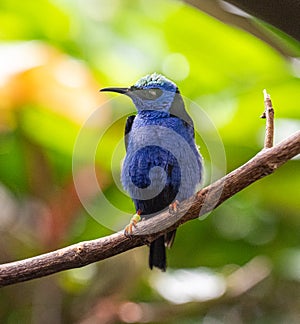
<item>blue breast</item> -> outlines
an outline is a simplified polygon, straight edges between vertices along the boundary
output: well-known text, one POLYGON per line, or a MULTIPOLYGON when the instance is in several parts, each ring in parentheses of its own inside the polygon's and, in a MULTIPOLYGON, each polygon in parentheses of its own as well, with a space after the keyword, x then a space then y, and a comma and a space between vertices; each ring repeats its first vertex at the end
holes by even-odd
POLYGON ((201 173, 202 167, 200 155, 194 141, 194 128, 178 118, 161 111, 140 111, 136 117, 133 123, 131 131, 128 136, 128 144, 126 157, 124 161, 121 178, 124 188, 128 191, 134 202, 137 209, 144 211, 146 210, 147 214, 155 213, 165 208, 176 199, 181 200, 188 198, 193 194, 197 185, 201 179, 201 173))

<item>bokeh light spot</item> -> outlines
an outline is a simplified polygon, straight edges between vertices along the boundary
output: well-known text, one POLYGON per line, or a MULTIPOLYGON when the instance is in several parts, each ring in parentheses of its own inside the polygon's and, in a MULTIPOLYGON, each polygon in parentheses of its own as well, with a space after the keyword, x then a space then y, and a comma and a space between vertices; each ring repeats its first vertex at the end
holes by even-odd
POLYGON ((189 62, 188 61, 185 56, 179 53, 175 53, 168 55, 164 61, 163 62, 162 70, 165 75, 170 78, 176 81, 179 81, 183 80, 188 77, 190 70, 189 62))

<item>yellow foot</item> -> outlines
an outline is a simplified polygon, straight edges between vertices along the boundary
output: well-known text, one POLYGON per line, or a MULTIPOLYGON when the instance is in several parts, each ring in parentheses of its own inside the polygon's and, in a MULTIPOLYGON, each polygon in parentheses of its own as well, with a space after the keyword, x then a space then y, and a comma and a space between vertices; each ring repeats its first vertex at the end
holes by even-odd
POLYGON ((135 215, 131 218, 130 223, 126 226, 124 230, 124 234, 126 237, 130 237, 131 236, 133 231, 133 227, 137 228, 136 227, 137 223, 141 220, 141 210, 138 210, 135 215))
POLYGON ((170 214, 174 214, 177 213, 179 205, 179 201, 177 200, 174 201, 174 202, 169 205, 169 212, 170 214))

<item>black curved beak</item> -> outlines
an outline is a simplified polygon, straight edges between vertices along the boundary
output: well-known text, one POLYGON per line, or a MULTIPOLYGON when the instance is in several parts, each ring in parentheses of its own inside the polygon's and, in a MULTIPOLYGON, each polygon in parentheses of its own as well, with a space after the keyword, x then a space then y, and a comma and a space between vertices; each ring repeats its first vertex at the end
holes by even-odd
POLYGON ((98 91, 103 92, 114 92, 122 94, 128 94, 128 93, 130 89, 128 88, 121 88, 109 87, 107 88, 103 88, 98 91))

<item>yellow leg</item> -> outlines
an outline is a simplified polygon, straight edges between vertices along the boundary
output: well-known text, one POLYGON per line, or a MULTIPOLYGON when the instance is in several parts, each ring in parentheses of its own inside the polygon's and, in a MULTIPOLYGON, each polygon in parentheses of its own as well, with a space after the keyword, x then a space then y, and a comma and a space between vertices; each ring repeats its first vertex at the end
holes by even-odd
POLYGON ((174 201, 174 202, 169 205, 169 212, 170 214, 174 214, 177 213, 179 205, 179 201, 177 200, 174 201))
POLYGON ((124 235, 127 237, 131 236, 133 231, 133 227, 136 227, 137 223, 141 220, 141 212, 142 211, 138 210, 135 215, 131 218, 130 223, 125 227, 124 231, 124 235))

